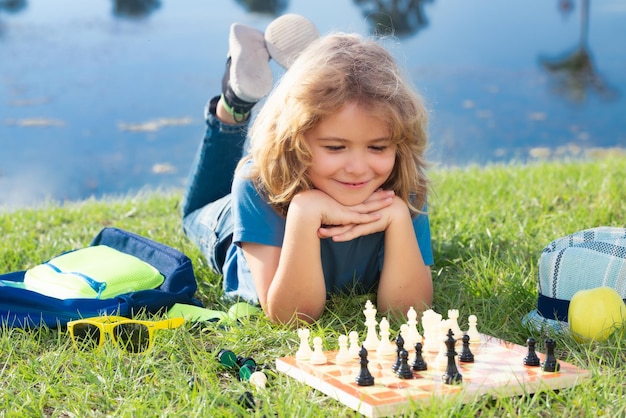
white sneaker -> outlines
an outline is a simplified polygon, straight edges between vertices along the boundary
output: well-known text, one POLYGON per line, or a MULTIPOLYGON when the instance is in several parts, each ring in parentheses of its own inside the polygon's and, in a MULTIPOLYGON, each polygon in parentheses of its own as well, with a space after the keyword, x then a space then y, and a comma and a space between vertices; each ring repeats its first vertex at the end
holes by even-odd
POLYGON ((229 39, 229 57, 230 61, 225 76, 225 81, 237 98, 246 102, 255 103, 268 94, 273 86, 273 77, 271 68, 269 64, 270 57, 265 45, 264 35, 261 31, 238 23, 231 24, 229 39))
POLYGON ((287 14, 277 18, 269 24, 265 32, 265 44, 271 58, 273 59, 284 68, 288 69, 302 51, 312 42, 319 37, 319 32, 312 22, 302 16, 295 14, 287 14))

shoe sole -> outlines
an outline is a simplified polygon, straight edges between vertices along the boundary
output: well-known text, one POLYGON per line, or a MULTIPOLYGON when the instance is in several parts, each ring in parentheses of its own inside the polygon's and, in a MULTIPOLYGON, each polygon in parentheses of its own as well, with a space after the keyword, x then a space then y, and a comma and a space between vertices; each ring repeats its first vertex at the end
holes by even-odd
POLYGON ((265 44, 271 58, 273 59, 284 68, 289 68, 302 51, 312 42, 319 37, 319 32, 312 22, 302 16, 295 14, 286 14, 276 19, 269 24, 265 32, 265 44))
POLYGON ((239 99, 249 102, 256 102, 268 94, 273 84, 273 77, 269 61, 270 57, 265 45, 263 33, 253 28, 236 23, 231 26, 229 38, 229 53, 231 57, 230 86, 239 99))

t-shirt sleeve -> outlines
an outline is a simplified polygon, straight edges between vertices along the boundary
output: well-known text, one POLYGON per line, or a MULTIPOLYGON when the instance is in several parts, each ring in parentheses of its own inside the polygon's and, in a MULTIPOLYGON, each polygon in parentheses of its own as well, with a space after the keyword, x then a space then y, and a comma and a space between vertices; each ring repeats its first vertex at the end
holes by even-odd
MULTIPOLYGON (((413 218, 413 224, 419 247, 425 264, 429 266, 434 263, 433 251, 432 250, 431 233, 429 219, 427 213, 421 213, 413 218)), ((425 205, 423 212, 427 212, 427 208, 425 205)))
POLYGON ((244 166, 241 173, 237 173, 233 181, 232 190, 232 210, 234 227, 233 232, 233 244, 240 246, 242 242, 248 242, 281 247, 282 245, 285 226, 285 221, 266 201, 258 192, 252 180, 246 177, 247 167, 244 166))

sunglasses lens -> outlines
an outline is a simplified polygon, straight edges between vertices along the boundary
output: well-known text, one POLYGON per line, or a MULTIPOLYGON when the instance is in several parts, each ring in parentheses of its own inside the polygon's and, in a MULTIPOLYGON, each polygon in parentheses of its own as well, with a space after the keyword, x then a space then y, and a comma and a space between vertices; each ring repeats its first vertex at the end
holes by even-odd
POLYGON ((89 350, 97 348, 99 346, 101 335, 100 329, 96 326, 91 324, 75 324, 73 327, 73 337, 76 344, 79 349, 89 350))
POLYGON ((144 351, 150 346, 150 336, 148 328, 145 325, 132 323, 118 324, 113 329, 113 333, 118 344, 127 351, 133 353, 139 353, 144 351))

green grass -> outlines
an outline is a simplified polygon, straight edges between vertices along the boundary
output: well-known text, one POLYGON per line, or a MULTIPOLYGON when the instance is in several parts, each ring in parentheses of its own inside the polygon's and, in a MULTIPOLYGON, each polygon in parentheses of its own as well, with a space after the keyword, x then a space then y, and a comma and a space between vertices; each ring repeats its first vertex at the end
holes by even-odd
MULTIPOLYGON (((263 316, 234 326, 196 325, 158 333, 155 348, 147 355, 126 355, 108 344, 101 350, 91 353, 76 353, 64 331, 43 329, 29 331, 5 328, 0 336, 0 416, 52 416, 56 417, 111 416, 133 417, 156 416, 232 416, 243 415, 291 417, 348 416, 357 415, 336 401, 285 376, 271 373, 268 389, 254 394, 260 405, 254 414, 238 405, 237 399, 250 386, 220 366, 215 357, 222 347, 271 366, 276 357, 294 354, 299 342, 295 330, 269 323, 263 316)), ((583 162, 538 163, 521 166, 514 165, 431 170, 434 191, 430 203, 434 253, 435 309, 442 314, 455 307, 461 311, 461 323, 471 314, 478 315, 480 331, 521 344, 529 337, 544 338, 522 327, 521 318, 537 305, 537 261, 544 246, 554 239, 579 230, 601 225, 626 226, 626 156, 583 162)), ((209 308, 224 308, 220 302, 221 284, 199 253, 182 235, 179 216, 179 192, 144 194, 122 199, 92 200, 0 213, 0 264, 2 272, 26 269, 63 251, 87 245, 103 226, 115 226, 146 236, 183 251, 192 259, 199 284, 198 296, 209 308)), ((626 346, 623 333, 617 333, 602 343, 579 343, 568 336, 558 337, 558 358, 588 368, 594 377, 575 388, 520 397, 494 399, 483 396, 464 406, 451 400, 416 407, 414 414, 427 417, 464 416, 616 416, 625 414, 626 346)), ((311 327, 313 336, 323 336, 327 348, 335 348, 338 335, 353 330, 364 332, 362 309, 368 296, 333 297, 323 317, 311 327)), ((398 329, 399 323, 392 322, 392 329, 398 329)))

